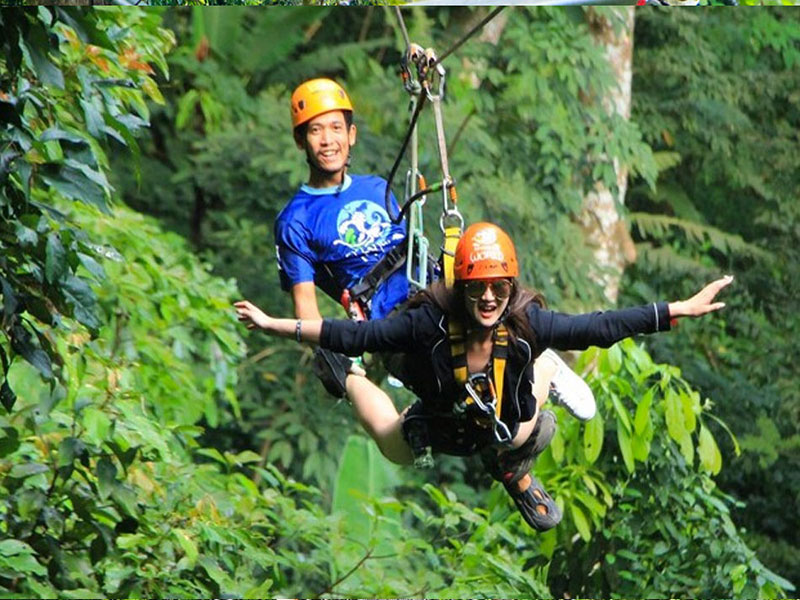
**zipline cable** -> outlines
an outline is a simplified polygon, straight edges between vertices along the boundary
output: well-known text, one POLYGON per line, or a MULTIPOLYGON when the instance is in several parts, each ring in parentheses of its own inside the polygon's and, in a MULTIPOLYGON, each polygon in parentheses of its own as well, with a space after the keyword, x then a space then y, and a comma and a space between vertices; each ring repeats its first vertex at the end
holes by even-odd
POLYGON ((411 44, 406 27, 404 21, 402 17, 401 11, 399 6, 395 6, 395 15, 398 21, 399 26, 405 42, 406 48, 408 48, 411 44))
MULTIPOLYGON (((506 6, 500 6, 495 9, 475 26, 449 49, 439 57, 437 63, 441 63, 445 59, 462 45, 478 31, 482 28, 498 15, 506 6)), ((435 65, 431 65, 432 69, 435 65)))

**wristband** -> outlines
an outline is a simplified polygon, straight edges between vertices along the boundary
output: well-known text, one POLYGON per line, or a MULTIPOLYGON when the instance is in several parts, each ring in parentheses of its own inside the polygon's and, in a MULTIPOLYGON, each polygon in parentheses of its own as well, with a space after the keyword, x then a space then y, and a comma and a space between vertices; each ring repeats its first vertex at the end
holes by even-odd
POLYGON ((302 341, 301 334, 301 321, 299 318, 296 322, 295 331, 295 336, 296 340, 298 343, 302 341))

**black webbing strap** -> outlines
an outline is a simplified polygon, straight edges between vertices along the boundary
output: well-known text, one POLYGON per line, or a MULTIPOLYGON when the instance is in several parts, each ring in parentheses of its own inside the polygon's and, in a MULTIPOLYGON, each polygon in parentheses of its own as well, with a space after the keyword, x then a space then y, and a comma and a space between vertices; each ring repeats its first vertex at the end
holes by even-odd
POLYGON ((350 288, 350 296, 353 301, 357 301, 364 306, 368 306, 371 299, 378 287, 404 264, 406 259, 407 243, 403 242, 394 247, 387 253, 370 270, 359 282, 350 288))

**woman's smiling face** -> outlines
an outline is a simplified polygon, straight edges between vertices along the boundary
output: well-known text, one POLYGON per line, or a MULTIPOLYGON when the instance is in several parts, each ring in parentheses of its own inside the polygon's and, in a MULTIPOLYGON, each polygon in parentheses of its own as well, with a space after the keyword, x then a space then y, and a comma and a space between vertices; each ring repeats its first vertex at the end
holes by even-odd
POLYGON ((491 279, 466 281, 464 285, 464 295, 466 311, 481 328, 492 328, 500 318, 508 305, 510 296, 513 289, 513 281, 505 278, 495 278, 491 279))

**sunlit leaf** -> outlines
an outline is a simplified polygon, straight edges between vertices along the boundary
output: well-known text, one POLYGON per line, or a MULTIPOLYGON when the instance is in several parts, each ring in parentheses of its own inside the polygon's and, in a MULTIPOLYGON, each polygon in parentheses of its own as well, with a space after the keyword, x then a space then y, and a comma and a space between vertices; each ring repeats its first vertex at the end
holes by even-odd
POLYGON ((602 450, 604 434, 604 422, 601 413, 596 413, 594 417, 585 424, 583 440, 584 444, 584 450, 587 461, 592 464, 597 460, 602 450))
POLYGON ((710 431, 704 425, 700 425, 699 439, 697 451, 701 467, 713 475, 718 474, 722 466, 722 457, 718 447, 710 431))
POLYGON ((617 437, 621 453, 625 466, 629 473, 633 473, 635 469, 632 445, 630 435, 623 425, 622 426, 618 418, 617 420, 617 437))

